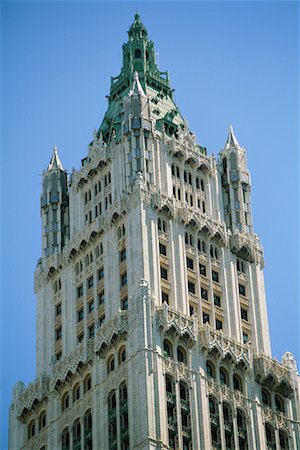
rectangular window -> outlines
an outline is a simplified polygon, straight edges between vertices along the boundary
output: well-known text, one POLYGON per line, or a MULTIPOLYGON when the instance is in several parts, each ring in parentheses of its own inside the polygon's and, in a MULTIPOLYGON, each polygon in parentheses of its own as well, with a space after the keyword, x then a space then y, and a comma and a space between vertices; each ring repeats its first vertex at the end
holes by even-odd
POLYGON ((192 316, 194 314, 195 310, 194 306, 190 305, 189 306, 189 315, 192 316))
POLYGON ((77 313, 77 322, 78 322, 82 321, 84 316, 84 312, 83 309, 80 309, 77 313))
POLYGON ((60 326, 56 331, 56 341, 57 341, 61 340, 62 336, 62 329, 60 326))
POLYGON ((89 339, 90 338, 94 337, 95 333, 95 327, 96 326, 92 325, 88 328, 89 339))
POLYGON ((98 305, 100 305, 105 303, 105 298, 104 291, 102 291, 102 292, 98 294, 98 305))
POLYGON ((248 311, 246 309, 242 308, 241 309, 241 318, 246 321, 248 321, 248 311))
POLYGON ((166 246, 161 243, 159 243, 159 250, 160 254, 161 254, 165 256, 166 256, 167 252, 166 246))
POLYGON ((83 296, 83 285, 81 285, 77 287, 77 298, 81 298, 79 297, 83 296))
POLYGON ((187 267, 188 268, 192 270, 194 269, 194 262, 191 258, 187 257, 186 259, 187 267))
POLYGON ((91 276, 91 277, 87 279, 87 289, 89 289, 93 287, 93 276, 91 276))
POLYGON ((120 256, 120 262, 125 261, 126 259, 126 248, 122 250, 121 249, 120 256))
POLYGON ((200 264, 199 267, 200 275, 206 276, 206 266, 202 264, 200 264))
POLYGON ((81 333, 81 334, 77 336, 77 342, 80 343, 82 342, 84 337, 84 333, 81 333))
POLYGON ((128 310, 128 297, 127 297, 121 300, 121 309, 124 310, 128 310))
POLYGON ((219 283, 219 276, 218 272, 217 272, 213 270, 212 271, 212 280, 215 282, 219 283))
POLYGON ((243 343, 246 344, 249 342, 249 335, 245 333, 243 333, 243 343))
POLYGON ((104 278, 104 269, 102 266, 98 271, 98 281, 99 281, 104 278))
POLYGON ((210 318, 209 314, 205 313, 203 313, 203 321, 204 325, 206 323, 210 323, 210 318))
POLYGON ((217 330, 221 330, 223 329, 223 325, 222 321, 221 321, 218 319, 216 319, 216 328, 217 330))
POLYGON ((98 207, 96 204, 95 209, 95 218, 99 217, 98 216, 98 207))
POLYGON ((221 300, 220 296, 214 293, 214 305, 220 307, 221 307, 221 300))
POLYGON ((165 267, 160 267, 161 277, 163 279, 168 280, 168 273, 167 269, 163 268, 165 267))
POLYGON ((94 301, 92 301, 88 303, 88 313, 91 313, 94 309, 94 301))
POLYGON ((61 304, 60 302, 57 306, 56 304, 56 316, 57 316, 61 315, 62 307, 61 309, 61 304))
POLYGON ((195 284, 193 282, 189 281, 188 282, 188 292, 194 294, 195 294, 195 284))
MULTIPOLYGON (((62 357, 62 352, 61 351, 57 353, 56 356, 56 360, 59 361, 62 357)), ((43 448, 45 448, 44 446, 43 448)))
POLYGON ((169 296, 166 292, 162 291, 162 296, 161 294, 162 302, 162 303, 167 302, 165 303, 169 304, 169 296))
POLYGON ((208 300, 208 294, 207 290, 201 287, 201 298, 205 300, 208 300))
POLYGON ((122 287, 127 284, 127 272, 125 272, 125 273, 121 275, 121 287, 122 287))
POLYGON ((246 296, 246 290, 244 285, 239 284, 239 294, 243 296, 246 296))
POLYGON ((178 200, 181 201, 181 192, 179 188, 177 193, 178 195, 178 200))

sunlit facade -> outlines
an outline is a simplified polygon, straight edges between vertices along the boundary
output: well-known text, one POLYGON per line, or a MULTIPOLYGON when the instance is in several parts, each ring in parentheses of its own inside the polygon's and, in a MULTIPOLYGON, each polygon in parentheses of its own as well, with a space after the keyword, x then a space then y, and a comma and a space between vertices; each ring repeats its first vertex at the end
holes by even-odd
POLYGON ((37 343, 36 380, 27 387, 20 381, 15 387, 10 413, 9 450, 193 450, 296 450, 300 448, 299 425, 299 387, 295 359, 291 353, 286 353, 278 363, 271 355, 263 271, 264 264, 263 249, 253 227, 251 204, 251 182, 244 149, 239 143, 231 126, 223 149, 217 157, 208 155, 206 149, 199 144, 174 102, 168 74, 157 67, 153 42, 148 40, 148 34, 137 13, 124 45, 121 75, 112 79, 107 111, 89 146, 89 151, 80 168, 69 175, 64 169, 55 146, 49 165, 43 174, 41 201, 42 235, 42 254, 35 271, 35 291, 37 299, 37 343))

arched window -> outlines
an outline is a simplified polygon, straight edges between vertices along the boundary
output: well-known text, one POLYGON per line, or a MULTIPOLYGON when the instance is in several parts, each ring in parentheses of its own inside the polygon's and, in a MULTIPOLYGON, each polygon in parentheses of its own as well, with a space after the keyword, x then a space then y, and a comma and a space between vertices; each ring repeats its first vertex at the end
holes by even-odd
POLYGON ((183 400, 188 400, 189 395, 188 392, 188 387, 185 382, 180 381, 179 387, 180 395, 180 399, 183 400))
POLYGON ((288 450, 289 448, 288 437, 285 431, 281 430, 279 430, 279 436, 280 450, 288 450))
POLYGON ((187 183, 187 173, 184 169, 184 182, 187 183))
POLYGON ((111 391, 108 397, 108 404, 110 409, 115 409, 116 407, 116 396, 115 391, 111 391))
POLYGON ((194 240, 192 235, 190 234, 189 238, 189 242, 190 246, 193 246, 194 244, 194 240))
POLYGON ((114 390, 109 393, 108 398, 108 412, 109 434, 109 448, 115 448, 115 446, 117 438, 117 427, 116 406, 116 394, 114 390))
POLYGON ((84 379, 84 391, 85 393, 91 389, 91 375, 89 374, 88 373, 84 379))
POLYGON ((200 178, 196 177, 196 188, 199 189, 200 187, 199 179, 200 178))
POLYGON ((140 49, 136 49, 134 55, 135 59, 137 59, 141 58, 142 54, 141 55, 141 50, 140 49))
POLYGON ((186 364, 186 355, 185 350, 181 347, 177 347, 177 358, 178 362, 180 362, 186 364))
POLYGON ((169 357, 172 358, 173 356, 172 347, 171 343, 167 340, 165 338, 163 345, 164 351, 164 355, 165 357, 169 357))
POLYGON ((227 373, 224 368, 220 368, 220 373, 219 371, 220 379, 220 383, 224 385, 228 385, 228 377, 227 373))
POLYGON ((204 193, 205 188, 204 190, 204 183, 202 179, 201 180, 201 184, 200 182, 201 188, 201 189, 204 193))
POLYGON ((65 392, 62 397, 62 411, 63 411, 69 407, 69 396, 68 392, 65 392))
POLYGON ((40 430, 46 426, 46 412, 44 411, 42 411, 39 417, 39 430, 40 430))
POLYGON ((268 406, 271 407, 271 398, 270 394, 268 390, 264 388, 262 388, 261 394, 262 398, 262 402, 263 404, 268 406))
POLYGON ((215 398, 211 396, 209 396, 209 408, 210 414, 214 415, 217 414, 218 409, 217 408, 217 402, 215 398))
POLYGON ((73 388, 73 402, 78 401, 76 400, 80 399, 80 386, 78 382, 73 388))
POLYGON ((265 425, 265 432, 267 447, 269 449, 276 449, 275 431, 274 430, 273 426, 267 423, 265 425))
POLYGON ((172 172, 172 176, 175 176, 175 167, 173 163, 171 167, 172 172))
POLYGON ((234 389, 239 391, 242 392, 243 392, 241 379, 240 378, 237 374, 234 374, 233 377, 233 385, 234 389))
POLYGON ((92 442, 92 415, 90 410, 88 410, 84 415, 84 450, 91 450, 93 449, 92 442))
POLYGON ((176 166, 176 172, 177 178, 180 178, 180 171, 178 166, 176 166))
POLYGON ((67 428, 63 430, 62 435, 62 450, 70 450, 70 436, 68 428, 67 428))
POLYGON ((223 411, 223 415, 225 434, 225 442, 226 450, 229 449, 233 449, 234 447, 233 423, 232 420, 232 411, 230 405, 223 403, 222 407, 223 411))
POLYGON ((124 383, 121 383, 119 390, 120 396, 120 402, 124 402, 127 401, 128 397, 127 387, 126 382, 122 382, 124 383))
POLYGON ((73 450, 81 450, 81 427, 79 419, 78 419, 74 422, 73 427, 73 450))
POLYGON ((111 355, 108 360, 107 363, 107 372, 109 373, 113 371, 114 371, 115 367, 115 362, 114 357, 115 356, 111 355))
POLYGON ((124 362, 126 361, 126 351, 125 347, 121 347, 119 351, 118 356, 119 365, 120 365, 124 362))
POLYGON ((280 412, 285 412, 285 408, 284 401, 281 396, 277 395, 275 395, 275 402, 276 410, 280 412))
POLYGON ((35 421, 36 420, 32 419, 29 424, 28 427, 28 439, 32 438, 35 434, 35 421))
POLYGON ((185 234, 185 244, 187 244, 188 246, 189 242, 188 234, 186 231, 185 234))
POLYGON ((166 375, 165 379, 166 385, 166 389, 167 393, 173 394, 174 390, 174 385, 173 381, 170 376, 166 375))
POLYGON ((213 364, 210 362, 206 362, 206 373, 208 377, 213 378, 215 377, 215 373, 213 364))

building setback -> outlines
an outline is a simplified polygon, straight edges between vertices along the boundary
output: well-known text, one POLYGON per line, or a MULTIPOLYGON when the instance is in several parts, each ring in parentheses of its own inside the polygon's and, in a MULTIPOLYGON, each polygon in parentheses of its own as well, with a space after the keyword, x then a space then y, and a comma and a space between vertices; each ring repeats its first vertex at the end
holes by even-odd
POLYGON ((38 261, 35 276, 35 291, 37 298, 37 343, 36 380, 27 387, 20 382, 15 385, 10 414, 9 450, 152 450, 156 449, 207 450, 261 450, 300 449, 299 422, 299 390, 295 358, 286 352, 279 363, 271 354, 263 271, 263 249, 253 229, 250 193, 251 184, 245 153, 231 127, 224 148, 217 158, 207 155, 206 149, 199 145, 174 102, 168 74, 157 67, 153 42, 148 40, 147 31, 136 13, 127 44, 123 44, 123 63, 120 75, 112 79, 107 111, 99 129, 95 134, 81 168, 68 176, 60 161, 56 147, 47 169, 43 174, 41 201, 42 233, 42 258, 38 261))

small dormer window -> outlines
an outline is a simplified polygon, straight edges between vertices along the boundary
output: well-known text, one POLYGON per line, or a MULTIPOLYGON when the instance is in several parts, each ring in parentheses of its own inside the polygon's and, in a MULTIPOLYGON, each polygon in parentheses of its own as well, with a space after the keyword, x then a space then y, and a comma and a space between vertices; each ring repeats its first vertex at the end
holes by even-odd
POLYGON ((140 49, 136 49, 135 52, 134 56, 135 54, 135 59, 137 59, 141 58, 142 54, 141 56, 141 50, 140 49))

